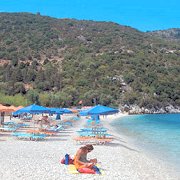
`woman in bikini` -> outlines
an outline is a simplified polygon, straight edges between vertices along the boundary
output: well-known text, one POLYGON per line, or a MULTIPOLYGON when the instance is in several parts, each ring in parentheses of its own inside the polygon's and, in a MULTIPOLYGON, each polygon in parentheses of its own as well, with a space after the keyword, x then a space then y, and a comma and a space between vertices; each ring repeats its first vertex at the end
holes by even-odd
POLYGON ((81 172, 83 171, 81 170, 86 171, 88 171, 90 173, 94 173, 96 172, 97 174, 97 167, 94 165, 97 163, 97 159, 96 158, 94 159, 87 160, 87 154, 93 150, 94 149, 92 145, 86 145, 82 147, 77 151, 77 152, 74 159, 74 164, 77 170, 81 172))

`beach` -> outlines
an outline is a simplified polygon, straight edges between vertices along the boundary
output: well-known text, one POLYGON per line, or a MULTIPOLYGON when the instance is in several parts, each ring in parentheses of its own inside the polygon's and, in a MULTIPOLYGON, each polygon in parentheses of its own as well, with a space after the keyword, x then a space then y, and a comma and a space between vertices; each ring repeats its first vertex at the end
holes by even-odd
POLYGON ((60 161, 64 156, 67 153, 73 156, 81 145, 77 144, 73 139, 76 135, 76 131, 83 127, 85 123, 84 119, 78 121, 73 124, 73 126, 61 131, 56 135, 49 137, 42 141, 28 141, 18 140, 14 137, 10 136, 11 133, 4 133, 0 132, 0 152, 1 156, 0 167, 0 174, 1 180, 36 180, 40 179, 49 180, 63 179, 67 180, 76 179, 93 179, 134 180, 178 180, 180 177, 173 169, 162 162, 150 156, 141 149, 139 149, 132 144, 127 138, 122 135, 119 135, 110 124, 115 119, 125 115, 119 113, 119 114, 100 118, 104 127, 108 128, 108 133, 112 134, 115 138, 113 142, 105 145, 95 145, 93 151, 88 154, 88 158, 97 158, 103 170, 103 175, 81 174, 70 174, 67 169, 67 166, 60 163, 60 161))

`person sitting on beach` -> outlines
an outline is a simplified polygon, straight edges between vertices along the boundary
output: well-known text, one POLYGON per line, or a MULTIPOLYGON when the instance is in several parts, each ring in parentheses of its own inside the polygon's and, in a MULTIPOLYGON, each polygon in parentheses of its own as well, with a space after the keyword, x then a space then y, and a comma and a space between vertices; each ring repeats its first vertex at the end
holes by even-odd
POLYGON ((43 124, 50 125, 50 121, 47 115, 46 116, 42 116, 41 120, 43 124))
POLYGON ((94 159, 87 160, 87 154, 93 150, 94 149, 92 145, 88 144, 89 145, 86 145, 82 147, 80 147, 80 148, 77 152, 74 158, 74 164, 77 170, 80 172, 84 171, 95 174, 96 173, 100 174, 100 173, 99 169, 94 165, 97 163, 97 159, 96 158, 94 159))
POLYGON ((43 116, 42 115, 41 120, 40 118, 37 122, 37 124, 40 124, 40 129, 42 129, 43 125, 46 125, 46 129, 48 127, 50 127, 50 120, 49 120, 47 115, 43 116))

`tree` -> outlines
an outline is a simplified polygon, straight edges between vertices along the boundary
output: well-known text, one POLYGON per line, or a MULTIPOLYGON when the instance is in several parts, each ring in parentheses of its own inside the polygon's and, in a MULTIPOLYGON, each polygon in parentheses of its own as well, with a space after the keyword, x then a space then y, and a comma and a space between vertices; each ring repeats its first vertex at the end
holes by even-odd
POLYGON ((26 95, 28 100, 33 103, 38 104, 40 104, 39 99, 39 95, 36 91, 32 90, 30 90, 26 93, 28 94, 26 95))

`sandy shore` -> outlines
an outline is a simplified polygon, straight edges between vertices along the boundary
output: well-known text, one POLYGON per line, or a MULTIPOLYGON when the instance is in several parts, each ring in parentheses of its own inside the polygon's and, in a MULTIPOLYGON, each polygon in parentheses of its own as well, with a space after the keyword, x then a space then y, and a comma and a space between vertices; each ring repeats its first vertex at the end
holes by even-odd
POLYGON ((37 180, 44 179, 42 180, 73 179, 87 179, 120 180, 176 180, 180 178, 173 169, 168 167, 161 162, 146 155, 146 153, 134 146, 124 137, 117 134, 109 124, 115 118, 122 116, 120 113, 118 116, 108 116, 107 119, 102 118, 102 122, 109 130, 109 132, 115 136, 115 140, 111 144, 95 146, 93 151, 89 154, 89 158, 97 157, 100 162, 105 174, 100 176, 99 175, 79 174, 69 174, 65 165, 60 164, 60 159, 67 153, 74 155, 80 146, 73 141, 72 137, 76 136, 76 131, 83 127, 85 121, 81 120, 75 123, 73 127, 68 128, 55 136, 49 137, 44 141, 40 141, 36 142, 32 141, 26 141, 18 140, 10 136, 10 133, 0 133, 0 180, 37 180))

